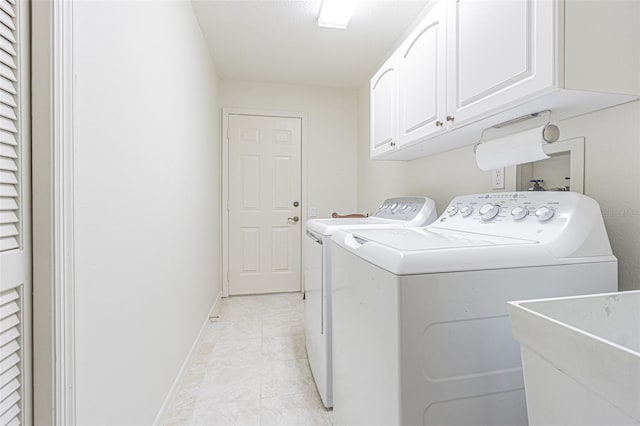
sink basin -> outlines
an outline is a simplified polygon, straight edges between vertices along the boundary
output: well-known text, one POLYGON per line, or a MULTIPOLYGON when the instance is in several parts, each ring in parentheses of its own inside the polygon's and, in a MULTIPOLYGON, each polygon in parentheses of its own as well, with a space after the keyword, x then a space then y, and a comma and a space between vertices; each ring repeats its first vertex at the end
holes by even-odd
POLYGON ((521 345, 529 425, 640 425, 640 291, 623 292, 550 299, 509 302, 513 336, 521 345))

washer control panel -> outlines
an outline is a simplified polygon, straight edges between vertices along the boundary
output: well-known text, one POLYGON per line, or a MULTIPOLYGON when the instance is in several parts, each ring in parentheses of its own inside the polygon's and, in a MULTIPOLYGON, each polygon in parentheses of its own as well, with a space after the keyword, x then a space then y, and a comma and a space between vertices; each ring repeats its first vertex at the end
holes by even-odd
POLYGON ((452 230, 527 238, 537 240, 561 231, 574 214, 585 214, 582 210, 590 208, 600 209, 594 201, 580 194, 570 192, 530 191, 526 192, 494 193, 459 196, 453 199, 433 226, 452 230))
POLYGON ((425 210, 434 210, 434 206, 433 201, 425 197, 397 197, 387 199, 381 204, 376 212, 371 216, 382 218, 406 221, 410 221, 425 213, 425 210))
POLYGON ((578 193, 566 191, 528 191, 524 192, 496 193, 466 195, 455 197, 435 222, 424 229, 435 232, 450 231, 472 234, 476 239, 479 235, 492 236, 548 244, 548 248, 555 256, 562 257, 573 256, 576 252, 581 257, 589 256, 612 255, 599 204, 593 199, 578 193))
POLYGON ((471 196, 463 196, 455 198, 445 211, 444 217, 452 218, 458 215, 470 219, 475 218, 485 222, 510 218, 516 221, 521 221, 529 216, 535 217, 540 222, 546 222, 551 220, 556 216, 556 212, 562 204, 556 195, 544 197, 544 192, 531 193, 525 192, 517 192, 515 193, 486 194, 471 196))

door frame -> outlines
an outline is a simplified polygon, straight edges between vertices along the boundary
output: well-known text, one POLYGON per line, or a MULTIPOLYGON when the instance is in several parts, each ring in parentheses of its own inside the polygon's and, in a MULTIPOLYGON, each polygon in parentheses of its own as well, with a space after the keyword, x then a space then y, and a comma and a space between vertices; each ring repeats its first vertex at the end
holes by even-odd
MULTIPOLYGON (((239 115, 290 118, 296 118, 301 119, 301 228, 306 222, 308 214, 307 203, 307 179, 306 175, 307 165, 306 145, 307 135, 307 113, 303 112, 234 108, 222 107, 221 132, 221 233, 222 237, 221 242, 222 264, 220 280, 222 284, 221 297, 229 297, 229 291, 229 217, 228 202, 229 196, 228 192, 229 182, 229 153, 228 124, 230 115, 239 115)), ((301 291, 304 291, 304 283, 303 279, 304 263, 302 252, 302 244, 304 232, 300 232, 300 269, 301 291)))
POLYGON ((74 180, 73 95, 74 75, 73 52, 73 1, 31 2, 32 102, 32 168, 33 284, 33 349, 39 358, 33 360, 33 424, 62 424, 72 426, 76 425, 75 343, 74 180))

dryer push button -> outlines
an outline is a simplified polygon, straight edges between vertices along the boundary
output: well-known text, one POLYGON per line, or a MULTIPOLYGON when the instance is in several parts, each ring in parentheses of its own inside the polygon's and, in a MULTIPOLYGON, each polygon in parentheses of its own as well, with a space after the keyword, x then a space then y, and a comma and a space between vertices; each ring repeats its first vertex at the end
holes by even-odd
POLYGON ((466 217, 472 214, 473 210, 473 207, 468 205, 466 205, 460 208, 460 212, 462 216, 466 217))

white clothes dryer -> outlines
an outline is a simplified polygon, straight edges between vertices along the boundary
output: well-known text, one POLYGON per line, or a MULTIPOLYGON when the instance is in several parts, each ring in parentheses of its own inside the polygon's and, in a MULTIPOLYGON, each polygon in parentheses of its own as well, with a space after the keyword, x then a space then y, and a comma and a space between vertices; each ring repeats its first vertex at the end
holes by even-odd
POLYGON ((305 255, 305 290, 304 311, 305 341, 309 362, 316 385, 324 405, 328 407, 332 407, 332 371, 331 348, 331 254, 330 239, 335 232, 342 229, 404 228, 425 226, 438 218, 434 201, 425 197, 399 197, 385 200, 374 214, 365 218, 321 219, 311 219, 306 222, 305 255))
POLYGON ((456 197, 437 221, 421 229, 339 231, 333 235, 333 355, 334 425, 526 425, 527 419, 519 344, 512 338, 506 301, 617 291, 617 261, 612 253, 598 204, 591 198, 572 192, 515 192, 482 194, 456 197))

